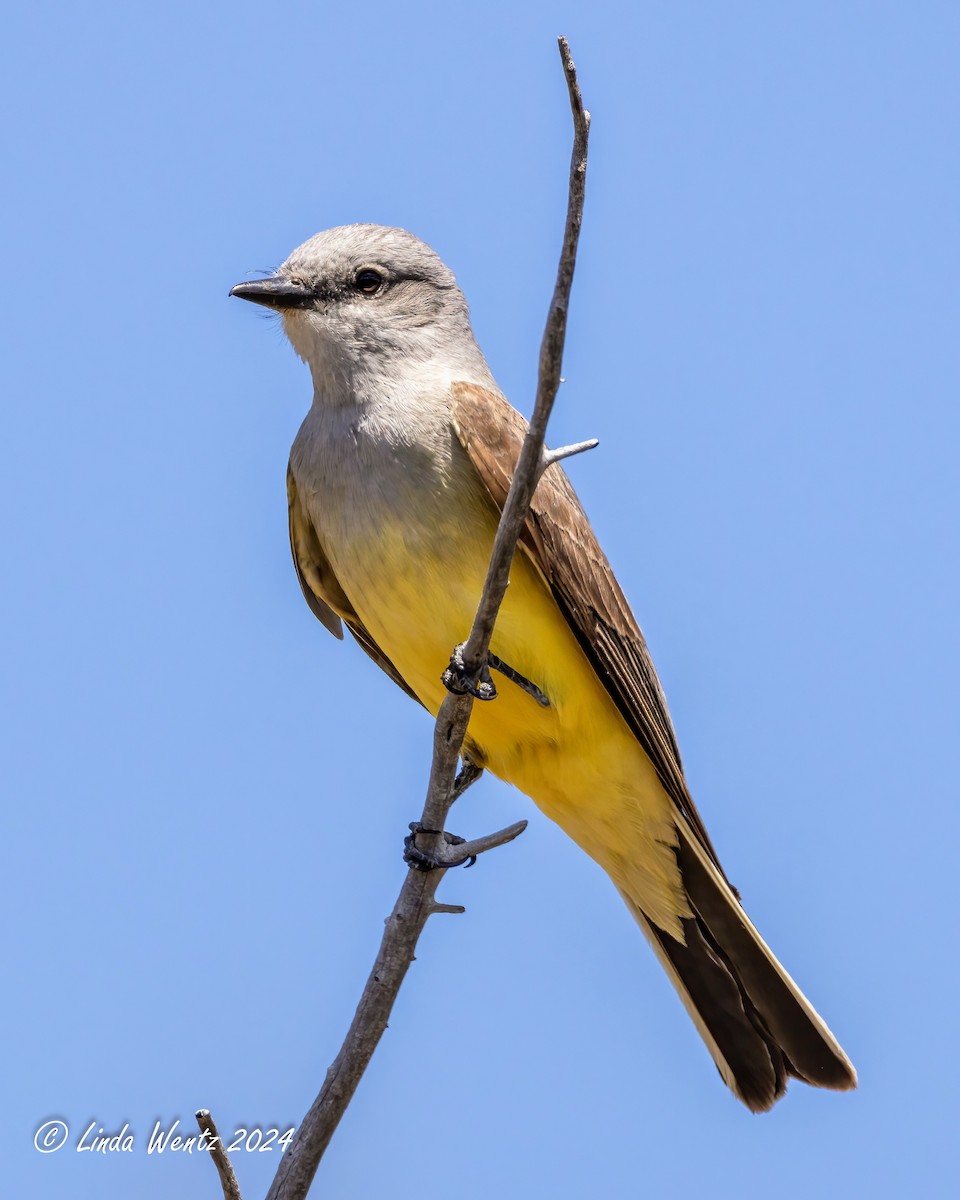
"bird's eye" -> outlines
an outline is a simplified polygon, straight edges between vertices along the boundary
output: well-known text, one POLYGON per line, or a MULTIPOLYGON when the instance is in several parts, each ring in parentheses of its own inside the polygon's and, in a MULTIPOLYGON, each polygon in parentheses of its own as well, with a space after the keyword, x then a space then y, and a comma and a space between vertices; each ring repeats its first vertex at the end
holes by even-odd
POLYGON ((377 271, 371 268, 364 268, 357 272, 355 279, 355 285, 358 291, 367 296, 372 296, 378 293, 383 286, 384 282, 382 275, 377 271))

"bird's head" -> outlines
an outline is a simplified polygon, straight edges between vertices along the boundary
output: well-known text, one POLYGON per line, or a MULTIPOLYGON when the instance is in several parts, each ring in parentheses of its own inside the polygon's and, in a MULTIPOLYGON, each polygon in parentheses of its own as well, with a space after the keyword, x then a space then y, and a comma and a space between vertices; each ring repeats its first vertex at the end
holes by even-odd
POLYGON ((285 332, 300 357, 310 365, 318 389, 349 386, 361 375, 373 373, 382 376, 414 365, 478 353, 473 339, 466 302, 452 272, 426 244, 404 230, 366 224, 337 227, 317 234, 296 249, 271 277, 236 285, 229 294, 264 305, 282 315, 285 332))

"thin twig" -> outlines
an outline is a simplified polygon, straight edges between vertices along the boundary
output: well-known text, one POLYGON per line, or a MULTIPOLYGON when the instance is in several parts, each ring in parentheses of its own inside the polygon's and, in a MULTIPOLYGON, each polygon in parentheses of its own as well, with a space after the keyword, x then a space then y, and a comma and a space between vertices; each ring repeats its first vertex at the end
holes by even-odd
POLYGON ((458 864, 464 860, 474 857, 515 840, 526 828, 528 821, 522 820, 504 829, 484 836, 451 846, 446 847, 446 854, 458 864))
POLYGON ((544 448, 541 458, 539 475, 541 475, 550 466, 559 461, 596 448, 599 444, 599 439, 593 438, 584 441, 551 450, 544 448))
MULTIPOLYGON (((546 427, 560 383, 567 314, 583 211, 590 116, 583 103, 568 42, 561 36, 558 43, 566 78, 574 125, 574 141, 570 167, 567 217, 556 282, 541 344, 536 402, 500 520, 478 610, 462 656, 467 671, 476 674, 488 650, 496 617, 507 587, 513 556, 541 470, 546 427)), ((441 829, 449 807, 448 794, 473 703, 473 696, 448 694, 441 705, 435 730, 434 756, 422 824, 428 829, 441 829)), ((427 852, 435 849, 427 841, 427 852)))
MULTIPOLYGON (((414 955, 417 941, 431 913, 450 911, 457 906, 439 905, 433 897, 446 870, 412 870, 408 870, 396 904, 387 921, 379 951, 346 1038, 314 1103, 282 1160, 266 1200, 303 1200, 325 1150, 386 1027, 395 1000, 414 955)), ((541 347, 536 403, 500 521, 479 607, 462 656, 468 671, 478 672, 488 651, 494 623, 507 586, 511 562, 537 481, 548 463, 544 458, 544 439, 547 422, 558 390, 567 314, 584 201, 589 114, 584 108, 568 43, 562 36, 558 41, 573 115, 574 144, 570 170, 567 218, 557 277, 541 347)), ((434 753, 417 846, 429 854, 478 854, 517 836, 525 822, 494 835, 449 848, 440 832, 454 799, 479 775, 479 770, 466 763, 457 786, 456 770, 473 703, 473 696, 448 694, 441 705, 434 732, 434 753)))
POLYGON ((195 1113, 197 1122, 208 1143, 211 1156, 220 1178, 224 1200, 241 1200, 241 1195, 237 1179, 230 1159, 224 1147, 214 1120, 209 1110, 201 1109, 195 1113))

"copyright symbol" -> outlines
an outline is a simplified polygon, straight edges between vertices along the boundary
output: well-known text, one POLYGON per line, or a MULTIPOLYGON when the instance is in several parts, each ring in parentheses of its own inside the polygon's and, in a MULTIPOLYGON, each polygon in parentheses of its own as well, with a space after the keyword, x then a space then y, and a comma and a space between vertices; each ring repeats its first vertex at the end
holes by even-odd
POLYGON ((54 1119, 46 1122, 39 1127, 34 1136, 34 1146, 41 1153, 51 1153, 60 1149, 65 1143, 69 1133, 68 1126, 63 1120, 54 1119))

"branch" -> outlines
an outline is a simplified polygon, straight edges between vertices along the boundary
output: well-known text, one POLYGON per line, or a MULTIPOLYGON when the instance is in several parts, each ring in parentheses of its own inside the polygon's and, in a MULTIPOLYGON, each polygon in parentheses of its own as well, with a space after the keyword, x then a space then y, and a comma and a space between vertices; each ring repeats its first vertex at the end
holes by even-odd
POLYGON ((588 440, 551 450, 545 448, 541 456, 540 468, 538 474, 538 479, 548 467, 554 463, 595 448, 599 445, 598 439, 594 438, 588 440))
MULTIPOLYGON (((281 1161, 266 1200, 304 1200, 323 1154, 386 1027, 395 1000, 414 955, 417 941, 431 913, 454 911, 457 906, 438 904, 434 897, 446 868, 425 871, 410 869, 386 925, 380 948, 349 1030, 318 1096, 281 1161)), ((583 210, 589 116, 583 104, 568 43, 562 36, 558 41, 573 115, 574 142, 570 171, 567 218, 556 282, 541 347, 536 403, 500 521, 479 607, 463 653, 464 664, 472 674, 479 671, 488 651, 494 623, 507 586, 511 562, 540 474, 554 460, 589 446, 585 444, 549 454, 544 451, 545 428, 558 390, 569 300, 583 210)), ((526 825, 525 821, 498 833, 450 848, 440 832, 453 802, 479 774, 479 769, 467 762, 458 781, 455 773, 473 704, 473 696, 448 694, 442 703, 435 726, 433 758, 418 842, 426 853, 447 860, 478 854, 517 836, 526 825)))
MULTIPOLYGON (((585 111, 568 42, 562 36, 557 40, 566 78, 574 125, 574 143, 571 159, 566 223, 557 276, 541 345, 536 402, 501 517, 480 602, 471 632, 463 650, 463 662, 468 672, 475 675, 487 655, 496 617, 507 588, 512 560, 539 476, 549 463, 544 461, 545 430, 559 386, 568 307, 582 218, 585 189, 589 112, 585 111)), ((449 694, 441 705, 435 730, 433 762, 422 824, 429 829, 441 829, 450 805, 447 798, 473 704, 473 696, 449 694)), ((427 842, 427 851, 436 849, 427 842)))
POLYGON ((209 1144, 211 1156, 219 1175, 225 1200, 241 1200, 239 1185, 229 1157, 224 1147, 214 1120, 209 1110, 200 1109, 195 1114, 198 1125, 209 1144))

